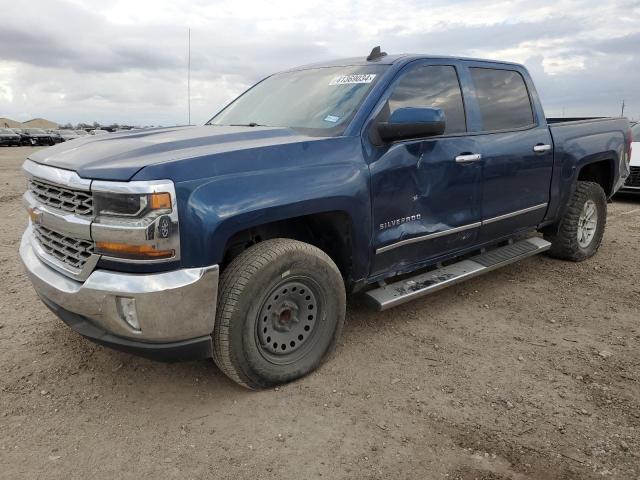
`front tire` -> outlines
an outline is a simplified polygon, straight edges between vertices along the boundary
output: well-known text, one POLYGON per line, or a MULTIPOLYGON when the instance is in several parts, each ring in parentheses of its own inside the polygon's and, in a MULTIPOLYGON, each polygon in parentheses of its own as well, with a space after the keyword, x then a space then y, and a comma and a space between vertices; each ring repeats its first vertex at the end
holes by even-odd
POLYGON ((607 201, 605 193, 601 186, 595 182, 579 181, 573 194, 566 212, 562 219, 557 233, 550 235, 545 235, 545 239, 551 242, 552 246, 548 253, 552 257, 578 262, 591 257, 596 253, 601 243, 605 228, 607 213, 607 201))
POLYGON ((258 389, 270 387, 297 379, 316 369, 335 347, 344 323, 346 307, 346 294, 342 276, 332 259, 317 247, 298 241, 287 239, 275 239, 265 241, 251 247, 234 259, 221 275, 216 321, 213 334, 215 363, 228 377, 247 388, 258 389))

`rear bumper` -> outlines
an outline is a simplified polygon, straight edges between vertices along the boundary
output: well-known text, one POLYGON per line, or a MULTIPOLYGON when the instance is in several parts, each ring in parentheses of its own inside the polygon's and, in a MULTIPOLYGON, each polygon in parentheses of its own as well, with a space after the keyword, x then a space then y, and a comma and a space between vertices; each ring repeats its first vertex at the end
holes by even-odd
POLYGON ((218 276, 218 266, 177 270, 169 272, 149 274, 133 274, 99 270, 93 271, 84 282, 75 281, 48 266, 37 255, 31 243, 32 237, 28 228, 23 236, 20 248, 20 255, 34 288, 45 304, 73 329, 84 336, 105 345, 155 358, 166 356, 168 360, 211 356, 211 335, 214 325, 217 296, 218 276), (121 304, 123 297, 129 304, 133 303, 139 327, 135 329, 127 320, 121 304))

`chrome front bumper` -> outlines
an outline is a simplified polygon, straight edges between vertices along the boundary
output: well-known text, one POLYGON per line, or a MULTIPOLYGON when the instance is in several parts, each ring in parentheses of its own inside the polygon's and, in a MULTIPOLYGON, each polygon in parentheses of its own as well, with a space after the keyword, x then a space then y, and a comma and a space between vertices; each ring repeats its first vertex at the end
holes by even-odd
POLYGON ((210 335, 214 327, 219 270, 217 265, 207 267, 176 270, 164 273, 144 274, 122 273, 104 270, 94 270, 84 282, 75 281, 51 268, 38 257, 33 245, 31 227, 28 227, 23 236, 20 247, 20 256, 35 290, 49 306, 53 305, 84 318, 94 326, 114 336, 139 342, 165 343, 192 339, 210 335), (124 319, 117 306, 117 297, 134 299, 140 330, 133 328, 124 319))

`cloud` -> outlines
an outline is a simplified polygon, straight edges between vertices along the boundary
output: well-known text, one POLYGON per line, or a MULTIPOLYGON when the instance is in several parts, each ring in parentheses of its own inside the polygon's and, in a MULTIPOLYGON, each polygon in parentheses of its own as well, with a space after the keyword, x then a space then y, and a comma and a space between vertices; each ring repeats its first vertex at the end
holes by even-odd
POLYGON ((180 124, 186 122, 187 27, 192 28, 192 120, 203 123, 232 98, 258 80, 275 71, 334 58, 366 55, 373 45, 381 44, 387 52, 412 52, 483 57, 523 62, 529 67, 549 115, 603 115, 616 113, 624 97, 630 113, 640 118, 640 34, 636 25, 640 14, 640 1, 604 2, 597 0, 486 1, 360 0, 259 1, 255 0, 216 1, 194 0, 103 0, 95 3, 78 0, 31 0, 26 6, 14 1, 3 7, 3 22, 0 35, 0 115, 24 119, 40 116, 63 122, 93 121, 144 124, 180 124))

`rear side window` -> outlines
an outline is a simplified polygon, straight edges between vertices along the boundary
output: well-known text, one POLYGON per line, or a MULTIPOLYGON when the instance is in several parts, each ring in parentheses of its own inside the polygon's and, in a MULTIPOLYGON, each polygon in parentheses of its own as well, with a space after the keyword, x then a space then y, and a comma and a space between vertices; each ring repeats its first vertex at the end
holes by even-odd
POLYGON ((484 131, 501 130, 509 130, 534 125, 534 118, 530 100, 524 80, 520 74, 516 71, 481 68, 470 68, 471 75, 474 83, 484 131))
POLYGON ((388 101, 389 109, 389 115, 399 108, 406 107, 433 107, 443 109, 446 119, 446 127, 445 134, 466 132, 466 122, 462 96, 459 82, 454 66, 426 66, 414 69, 405 74, 396 86, 388 101))

